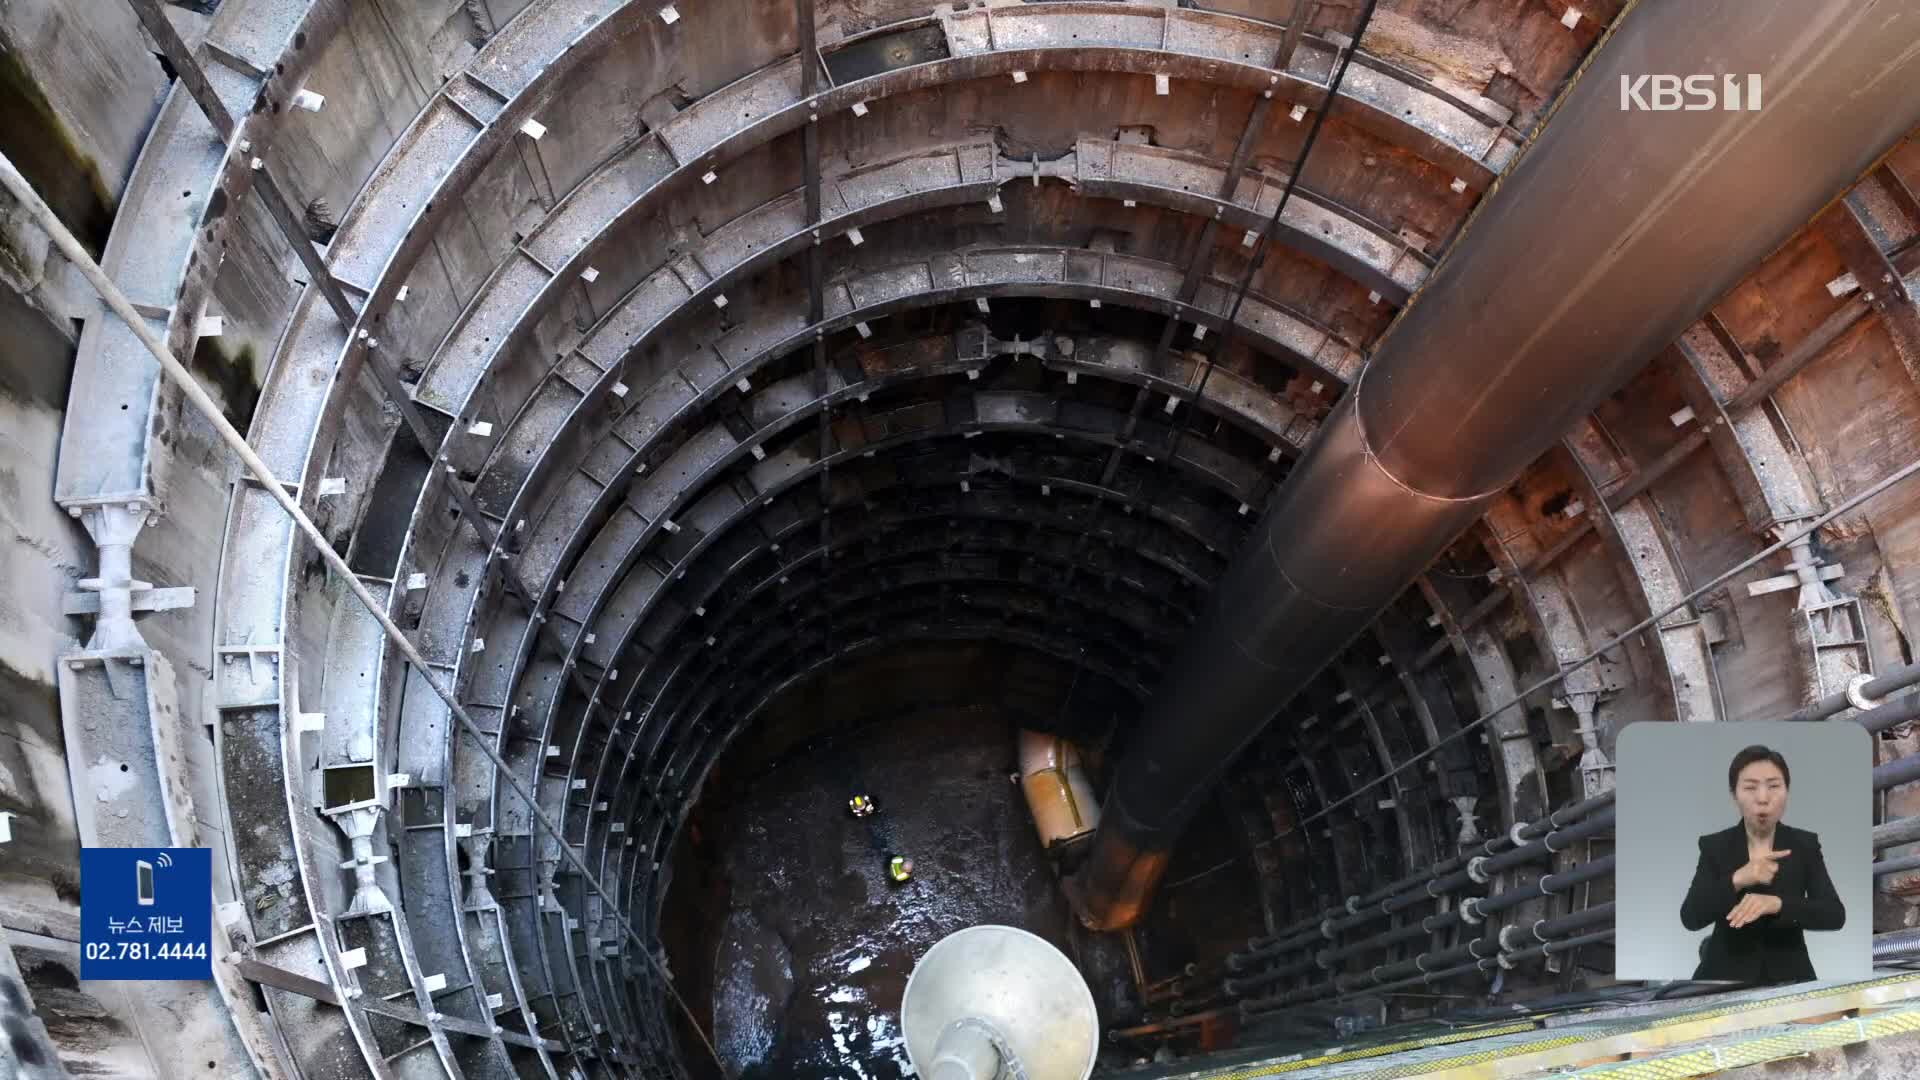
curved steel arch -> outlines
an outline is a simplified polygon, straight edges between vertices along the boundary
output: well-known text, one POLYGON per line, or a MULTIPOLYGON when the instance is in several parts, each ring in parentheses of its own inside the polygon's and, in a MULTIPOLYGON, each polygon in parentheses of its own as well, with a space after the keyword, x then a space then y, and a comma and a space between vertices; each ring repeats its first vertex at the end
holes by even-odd
MULTIPOLYGON (((599 522, 601 528, 624 484, 617 481, 602 485, 589 474, 587 479, 600 489, 591 507, 570 516, 546 514, 534 519, 528 554, 521 557, 520 566, 533 566, 533 582, 540 593, 548 590, 565 563, 577 565, 588 557, 594 538, 585 534, 588 522, 599 522), (577 522, 563 549, 542 535, 544 521, 577 522), (557 560, 542 561, 538 554, 558 550, 567 552, 557 560)), ((1184 388, 1174 389, 1171 380, 1145 372, 1146 350, 1103 338, 1068 351, 1066 339, 1029 347, 1048 365, 1078 373, 1113 373, 1138 380, 1143 385, 1160 385, 1171 394, 1185 394, 1184 388)), ((889 359, 884 368, 871 368, 876 377, 854 384, 837 386, 829 396, 845 401, 848 397, 863 396, 907 378, 924 378, 950 371, 976 370, 1001 351, 991 339, 978 339, 965 332, 956 339, 965 358, 948 361, 938 353, 927 363, 904 367, 889 359)), ((741 412, 762 413, 754 404, 761 397, 775 398, 774 413, 749 439, 738 440, 714 427, 708 446, 736 445, 762 446, 770 437, 813 415, 820 403, 801 400, 783 413, 777 411, 800 396, 792 378, 756 390, 741 412)), ((1260 409, 1260 393, 1230 373, 1214 375, 1226 392, 1206 398, 1206 408, 1234 416, 1250 429, 1266 424, 1278 429, 1270 435, 1281 439, 1297 419, 1281 410, 1260 409)), ((631 429, 624 436, 612 431, 590 455, 605 461, 607 450, 618 456, 595 468, 594 473, 610 478, 629 477, 652 461, 654 477, 662 473, 661 449, 638 439, 631 429)), ((685 424, 678 419, 658 418, 650 424, 653 432, 680 431, 685 424)), ((683 403, 676 417, 698 420, 691 403, 683 403)), ((698 433, 683 437, 679 446, 697 445, 698 433)), ((721 394, 733 388, 716 383, 721 394)))
MULTIPOLYGON (((987 587, 1024 588, 1054 599, 1053 611, 1064 614, 1066 609, 1102 614, 1146 641, 1167 641, 1168 629, 1155 623, 1153 611, 1143 610, 1141 591, 1130 587, 1123 598, 1095 594, 1097 600, 1069 590, 1059 582, 988 572, 945 568, 939 559, 928 560, 924 550, 865 560, 849 561, 847 570, 833 569, 829 577, 814 575, 792 584, 770 616, 805 624, 829 609, 836 611, 850 606, 850 602, 882 593, 886 589, 912 590, 930 583, 953 586, 976 581, 987 587), (809 604, 821 598, 820 590, 831 588, 839 577, 855 572, 875 575, 874 589, 848 588, 826 604, 809 604)), ((688 654, 717 649, 751 635, 744 619, 736 623, 732 618, 715 621, 712 646, 695 639, 679 648, 688 654)), ((1008 547, 992 553, 1024 553, 1023 549, 1008 547)))
MULTIPOLYGON (((442 577, 452 574, 457 574, 465 577, 469 580, 482 580, 484 575, 480 572, 484 562, 477 563, 471 558, 464 569, 456 568, 451 568, 443 561, 441 565, 440 572, 442 577)), ((467 616, 459 620, 470 625, 475 625, 479 618, 474 611, 470 610, 467 616)), ((791 339, 780 344, 780 351, 785 352, 801 343, 791 339)), ((1087 290, 1097 294, 1103 291, 1112 296, 1112 291, 1104 289, 1100 286, 1087 286, 1087 290)), ((429 601, 440 600, 443 604, 447 594, 441 592, 437 596, 433 595, 434 591, 430 590, 429 601)), ((709 386, 709 390, 732 385, 717 379, 709 386)), ((423 502, 431 499, 433 493, 431 485, 423 491, 422 498, 423 502)), ((442 651, 448 661, 458 663, 458 654, 442 651)), ((474 549, 469 544, 469 550, 473 551, 474 556, 484 560, 486 554, 474 549)), ((634 454, 629 456, 626 468, 634 465, 634 460, 640 455, 634 454)), ((943 293, 933 299, 938 300, 953 299, 953 297, 943 293)), ((1066 286, 1066 291, 1081 291, 1079 287, 1073 286, 1066 286)), ((852 317, 848 316, 839 321, 846 322, 853 321, 852 317)), ((511 519, 516 521, 521 520, 521 516, 517 514, 511 519)), ((442 617, 444 622, 445 615, 452 615, 451 611, 445 611, 442 617)), ((960 294, 964 295, 972 290, 960 290, 960 294)), ((763 355, 774 350, 768 350, 758 355, 763 355)), ((994 291, 990 288, 982 291, 994 291)), ((444 650, 444 641, 440 647, 444 650)), ((464 634, 459 639, 464 641, 464 634)), ((470 597, 478 595, 469 593, 470 597)))
MULTIPOLYGON (((809 103, 798 100, 798 60, 781 60, 714 93, 673 117, 629 153, 642 161, 643 196, 623 203, 617 216, 584 226, 567 220, 565 204, 556 208, 554 230, 573 239, 528 249, 529 263, 547 269, 547 283, 570 282, 590 265, 591 251, 579 247, 584 237, 605 235, 641 211, 638 204, 657 190, 668 193, 769 139, 805 125, 807 116, 847 109, 893 94, 1004 75, 1011 71, 1078 70, 1161 74, 1268 93, 1284 80, 1288 97, 1314 108, 1324 103, 1325 87, 1292 74, 1240 63, 1238 57, 1180 52, 1179 48, 1204 48, 1208 39, 1187 37, 1171 47, 1165 37, 1138 34, 1134 43, 1122 48, 1084 45, 1049 46, 1043 38, 1015 52, 990 52, 889 71, 826 90, 809 103), (727 133, 726 125, 736 113, 750 121, 742 130, 727 133)), ((1458 118, 1472 113, 1388 63, 1374 65, 1387 78, 1369 94, 1342 94, 1353 107, 1347 118, 1401 146, 1428 154, 1478 190, 1492 180, 1492 171, 1460 151, 1458 118), (1383 97, 1377 94, 1382 87, 1396 88, 1383 97)), ((594 176, 580 182, 578 206, 586 214, 623 197, 612 192, 633 186, 594 176)), ((940 19, 917 19, 882 27, 825 49, 826 56, 864 40, 939 24, 940 19)), ((1259 38, 1269 54, 1281 44, 1279 30, 1248 20, 1214 16, 1223 24, 1259 38)), ((1123 4, 1100 4, 1110 17, 1164 22, 1193 17, 1174 13, 1147 15, 1148 10, 1123 4)), ((427 400, 450 415, 465 416, 464 404, 428 385, 427 400)), ((1054 14, 1038 7, 1017 13, 1027 24, 1053 19, 1054 14)), ((1482 155, 1492 155, 1502 135, 1500 121, 1493 121, 1482 155)))
MULTIPOLYGON (((744 455, 737 451, 712 465, 709 470, 709 475, 713 475, 713 470, 724 468, 742 459, 744 455)), ((662 523, 672 520, 670 516, 673 512, 672 503, 658 511, 650 521, 662 523)), ((1063 429, 1058 433, 1064 435, 1072 435, 1078 438, 1101 438, 1101 436, 1077 429, 1063 429)), ((585 622, 591 617, 592 607, 580 615, 569 616, 569 622, 585 622)), ((624 565, 631 563, 631 555, 620 556, 617 564, 624 565)), ((573 595, 581 595, 577 576, 574 581, 575 587, 573 595)), ((648 539, 652 534, 652 526, 649 526, 648 534, 640 539, 648 539)), ((660 524, 660 528, 665 528, 664 524, 660 524)), ((601 535, 607 535, 604 529, 601 535)), ((763 493, 760 497, 764 500, 765 497, 763 493)), ((843 454, 841 460, 848 456, 843 454)), ((710 482, 703 479, 703 483, 710 482)), ((602 559, 603 563, 609 560, 602 559)), ((588 555, 583 557, 592 557, 588 555)))
MULTIPOLYGON (((640 457, 641 453, 637 451, 629 458, 629 462, 640 457)), ((663 522, 671 519, 662 516, 655 519, 663 522)), ((737 459, 740 452, 736 449, 733 453, 733 457, 737 459)))
MULTIPOLYGON (((608 657, 608 670, 613 670, 632 635, 643 629, 648 614, 675 578, 683 576, 687 568, 717 537, 754 516, 755 507, 748 501, 738 501, 735 509, 727 515, 720 528, 707 530, 657 589, 649 594, 642 609, 635 613, 622 631, 624 637, 617 642, 612 640, 603 654, 608 657)), ((856 456, 856 452, 844 450, 824 461, 806 465, 780 478, 776 486, 763 489, 758 496, 764 508, 773 498, 767 493, 794 488, 823 468, 845 463, 856 456)), ((901 436, 889 442, 901 444, 951 437, 957 431, 978 430, 977 424, 963 423, 956 425, 944 425, 901 436)), ((630 565, 638 549, 665 531, 663 526, 658 529, 649 527, 630 537, 633 546, 618 561, 623 568, 630 565)), ((568 659, 576 659, 586 634, 608 628, 599 625, 597 617, 591 615, 581 625, 568 659)), ((1003 423, 1002 428, 1037 430, 1044 433, 1056 433, 1051 425, 1040 423, 1025 424, 1003 423)), ((1072 438, 1091 438, 1086 433, 1075 430, 1057 432, 1072 438)), ((525 656, 528 645, 523 638, 517 655, 525 656)), ((618 571, 606 580, 615 589, 614 579, 622 574, 618 571)), ((1092 436, 1099 445, 1112 445, 1092 436)), ((595 600, 596 611, 603 601, 595 600)), ((672 519, 663 517, 655 520, 664 522, 672 519)))
MULTIPOLYGON (((990 632, 995 640, 1013 641, 1051 653, 1064 660, 1083 664, 1113 681, 1115 685, 1136 696, 1144 696, 1150 689, 1148 684, 1125 674, 1135 670, 1126 653, 1116 653, 1116 663, 1105 663, 1097 649, 1089 647, 1105 643, 1091 638, 1072 651, 1058 652, 1064 637, 1029 633, 1002 620, 974 624, 990 632)), ((635 760, 639 755, 654 756, 666 744, 659 738, 659 727, 650 715, 636 724, 627 748, 628 759, 618 771, 622 791, 642 786, 627 783, 625 778, 634 771, 635 760)), ((851 634, 835 635, 837 649, 869 648, 887 644, 892 638, 851 634)), ((779 648, 793 652, 791 636, 770 634, 747 659, 756 659, 765 652, 779 648)), ((905 623, 905 630, 935 634, 940 633, 929 624, 905 623)), ((708 684, 688 692, 708 694, 706 708, 712 707, 714 687, 708 684)), ((613 820, 637 820, 610 810, 613 820)), ((668 775, 644 768, 639 771, 643 775, 668 775)), ((675 775, 692 775, 674 768, 675 775)), ((828 635, 822 633, 817 640, 824 642, 828 635)), ((951 630, 959 624, 954 623, 943 629, 951 630)), ((664 768, 673 764, 670 760, 661 764, 664 768)), ((690 680, 679 680, 686 686, 690 680)))
MULTIPOLYGON (((822 467, 831 467, 834 459, 829 459, 824 465, 816 463, 787 478, 782 484, 783 489, 796 487, 816 470, 822 467)), ((927 439, 950 438, 954 429, 940 428, 903 437, 902 442, 912 442, 927 439)), ((749 504, 742 504, 739 511, 728 517, 729 526, 739 523, 743 517, 751 519, 754 508, 749 504)), ((523 657, 530 656, 531 636, 523 631, 516 655, 523 657)), ((694 552, 690 552, 685 561, 689 563, 716 533, 710 534, 697 545, 694 552)), ((643 625, 642 619, 636 616, 629 625, 628 634, 635 632, 643 625)), ((616 646, 610 654, 617 657, 625 646, 616 646)), ((844 452, 839 457, 843 462, 850 452, 844 452)), ((585 638, 576 638, 575 651, 579 646, 579 642, 585 638)), ((618 668, 610 668, 606 670, 617 674, 618 668)), ((600 681, 605 682, 608 676, 603 674, 600 681)), ((531 624, 526 622, 526 627, 530 630, 531 624)))
MULTIPOLYGON (((634 695, 640 692, 641 680, 631 672, 623 677, 610 672, 606 684, 599 692, 602 702, 618 697, 624 706, 631 706, 634 695)), ((814 519, 796 518, 780 536, 789 536, 797 533, 811 535, 814 519)), ((947 517, 966 507, 957 505, 938 507, 928 512, 928 516, 947 517)), ((602 716, 619 710, 614 705, 595 705, 596 712, 602 716)), ((916 494, 932 488, 913 485, 903 482, 902 489, 916 494)), ((1008 493, 1002 489, 982 491, 981 496, 1008 493)), ((969 495, 970 500, 976 503, 982 500, 969 495)), ((723 578, 718 584, 724 584, 727 579, 723 578)), ((700 599, 710 599, 710 594, 700 599)))
MULTIPOLYGON (((628 775, 653 776, 657 773, 645 764, 666 745, 662 728, 670 719, 662 720, 653 714, 661 702, 656 701, 646 706, 625 711, 622 716, 633 717, 632 725, 610 728, 603 752, 609 754, 618 747, 623 759, 617 770, 602 764, 590 782, 597 785, 605 780, 616 794, 640 787, 627 781, 628 775), (623 727, 629 732, 624 747, 619 746, 623 727)), ((1101 639, 1087 639, 1077 651, 1057 655, 1086 663, 1137 697, 1146 694, 1146 684, 1123 674, 1134 669, 1126 653, 1117 653, 1113 664, 1099 660, 1101 653, 1086 647, 1105 644, 1101 639)), ((986 624, 997 633, 1034 645, 1054 649, 1062 638, 1030 633, 1009 626, 1004 620, 986 624)), ((760 652, 791 645, 791 634, 771 634, 759 647, 760 652)), ((609 809, 607 821, 633 821, 633 817, 609 809)), ((853 643, 862 639, 852 634, 840 636, 844 642, 853 643)), ((680 662, 682 669, 694 663, 694 657, 683 657, 680 662)), ((758 659, 758 652, 748 659, 758 659)))
MULTIPOLYGON (((546 723, 551 724, 551 711, 552 699, 548 699, 545 703, 540 703, 525 701, 520 702, 520 708, 531 708, 533 712, 546 717, 546 723)), ((543 725, 542 731, 547 730, 543 725)))
MULTIPOLYGON (((818 548, 801 553, 787 563, 768 572, 767 576, 707 619, 717 638, 732 631, 735 618, 742 618, 759 591, 778 587, 799 567, 816 565, 818 548)), ((928 556, 946 549, 921 543, 904 548, 890 547, 882 551, 866 553, 856 561, 844 565, 836 561, 833 565, 836 574, 860 574, 873 567, 905 562, 925 562, 928 556)), ((962 557, 984 554, 1030 556, 1033 549, 1001 537, 966 537, 962 557)), ((782 599, 782 611, 808 598, 828 584, 813 574, 802 584, 789 589, 782 599)), ((563 754, 570 763, 569 776, 585 771, 580 745, 593 721, 585 717, 583 723, 574 731, 575 741, 563 754)), ((1146 602, 1162 600, 1144 583, 1127 580, 1122 588, 1146 602)), ((949 520, 942 516, 914 519, 916 524, 933 525, 949 520)), ((1048 588, 1047 582, 999 578, 1016 583, 1048 588)), ((1170 614, 1191 619, 1195 612, 1174 607, 1170 614)), ((683 657, 667 657, 668 666, 677 667, 683 657)), ((956 584, 970 579, 957 572, 950 580, 956 584)), ((619 733, 619 723, 609 726, 608 738, 619 733)), ((865 537, 847 539, 846 546, 852 547, 865 537)), ((699 647, 684 644, 681 651, 698 651, 699 647)), ((690 641, 682 635, 674 640, 690 641)), ((589 782, 598 785, 599 778, 589 782)))
MULTIPOLYGON (((977 259, 995 259, 1003 272, 1020 271, 1020 281, 936 289, 888 299, 829 318, 816 333, 850 327, 853 323, 907 308, 989 295, 1034 294, 1104 296, 1125 303, 1125 285, 1067 283, 1062 280, 1069 272, 1069 261, 1079 262, 1065 249, 1046 249, 1051 272, 1037 278, 1032 272, 1032 249, 998 250, 975 255, 977 259)), ((798 333, 776 331, 778 338, 753 351, 750 358, 732 366, 708 368, 701 394, 715 396, 728 392, 739 378, 750 378, 760 367, 809 343, 815 335, 804 330, 798 333)), ((593 391, 612 396, 620 384, 610 369, 599 376, 586 396, 570 389, 567 394, 576 402, 566 410, 568 416, 578 416, 589 409, 593 391)), ((545 448, 536 459, 542 463, 527 471, 513 486, 521 494, 544 489, 540 479, 555 451, 545 448)), ((696 394, 675 384, 659 384, 667 405, 678 405, 676 412, 684 412, 696 394)), ((647 418, 640 430, 623 434, 622 440, 632 445, 670 422, 663 417, 647 418)), ((527 456, 533 456, 533 446, 553 447, 549 432, 523 432, 527 456)), ((610 476, 622 476, 643 463, 640 453, 631 453, 622 467, 608 470, 610 476)), ((534 514, 519 504, 519 495, 504 519, 515 523, 534 514)), ((608 484, 586 475, 583 481, 604 496, 608 484)), ((569 422, 550 410, 556 430, 565 430, 569 422)), ((923 264, 913 264, 920 267, 922 280, 929 276, 923 264)), ((1104 257, 1089 255, 1089 259, 1100 263, 1104 257)), ((1167 281, 1175 272, 1167 266, 1167 281)), ((1304 442, 1304 434, 1294 433, 1304 442)))

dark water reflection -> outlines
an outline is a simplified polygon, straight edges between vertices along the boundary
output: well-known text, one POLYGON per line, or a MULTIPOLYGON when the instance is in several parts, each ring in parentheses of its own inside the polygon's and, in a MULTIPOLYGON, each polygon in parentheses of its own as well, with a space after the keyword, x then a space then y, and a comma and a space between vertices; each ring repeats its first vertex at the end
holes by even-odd
POLYGON ((1050 868, 1034 835, 1018 788, 1009 781, 1015 758, 1010 728, 997 724, 925 714, 788 760, 737 791, 731 804, 706 818, 725 883, 726 912, 711 915, 720 929, 709 961, 714 965, 712 1008, 716 1042, 730 1078, 889 1080, 912 1076, 898 1022, 899 1000, 917 957, 947 933, 984 922, 1023 926, 1067 950, 1066 913, 1050 868), (915 880, 897 888, 886 879, 886 860, 896 852, 914 858, 915 880), (881 813, 863 820, 850 817, 844 801, 857 790, 876 798, 881 813))

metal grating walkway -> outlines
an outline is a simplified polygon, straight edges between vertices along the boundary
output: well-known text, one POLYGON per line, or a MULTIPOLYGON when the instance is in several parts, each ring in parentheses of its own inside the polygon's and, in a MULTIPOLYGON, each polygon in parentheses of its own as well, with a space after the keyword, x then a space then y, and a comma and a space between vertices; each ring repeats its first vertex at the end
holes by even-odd
POLYGON ((1274 1060, 1181 1071, 1142 1070, 1123 1075, 1181 1080, 1242 1080, 1278 1076, 1295 1079, 1396 1080, 1419 1077, 1482 1080, 1544 1076, 1605 1077, 1614 1080, 1701 1076, 1879 1038, 1920 1031, 1920 974, 1897 974, 1866 981, 1744 991, 1714 997, 1710 1005, 1688 1009, 1675 1002, 1676 1012, 1623 1016, 1619 1007, 1604 1007, 1406 1037, 1405 1030, 1377 1033, 1377 1041, 1339 1044, 1274 1060))

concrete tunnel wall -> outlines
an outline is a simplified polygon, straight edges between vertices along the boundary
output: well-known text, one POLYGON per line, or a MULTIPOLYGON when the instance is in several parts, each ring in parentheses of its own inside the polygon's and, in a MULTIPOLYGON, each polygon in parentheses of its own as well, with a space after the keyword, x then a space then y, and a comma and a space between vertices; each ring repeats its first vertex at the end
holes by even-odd
MULTIPOLYGON (((0 921, 11 931, 76 938, 78 838, 67 784, 55 676, 55 661, 85 634, 61 612, 64 594, 92 567, 91 543, 50 497, 78 330, 77 321, 93 311, 92 297, 8 194, 0 194, 0 320, 8 343, 0 368, 0 533, 8 538, 0 550, 0 674, 0 812, 13 813, 13 840, 0 864, 0 921)), ((147 62, 131 13, 103 7, 26 3, 10 5, 0 18, 0 80, 5 86, 0 149, 50 192, 63 221, 97 252, 104 245, 117 205, 166 85, 158 63, 147 62)))
MULTIPOLYGON (((565 655, 542 647, 446 504, 446 474, 393 438, 400 421, 309 291, 297 261, 180 91, 137 124, 122 104, 161 96, 163 73, 118 5, 13 4, 0 27, 57 118, 119 206, 104 262, 167 329, 363 573, 396 582, 394 605, 474 703, 530 719, 516 763, 558 809, 575 779, 607 786, 577 826, 649 927, 661 898, 651 860, 620 853, 628 829, 663 847, 727 739, 830 649, 928 619, 926 609, 867 598, 824 623, 804 564, 725 538, 703 564, 694 545, 762 493, 776 494, 760 531, 800 548, 814 536, 810 360, 785 340, 807 319, 793 18, 784 4, 687 5, 677 30, 651 6, 554 2, 394 5, 228 1, 168 13, 242 106, 267 93, 249 134, 335 232, 326 254, 496 525, 521 537, 516 565, 572 645, 565 655), (795 659, 721 697, 690 628, 700 596, 735 622, 723 652, 795 659), (757 365, 737 396, 721 380, 682 416, 688 356, 757 365), (694 304, 628 356, 622 340, 673 309, 640 303, 654 286, 694 304), (756 637, 738 613, 797 603, 789 630, 756 637), (662 702, 626 772, 623 718, 662 702), (635 492, 587 485, 646 463, 635 492), (754 561, 751 591, 719 576, 727 560, 754 561), (318 114, 282 106, 303 86, 327 96, 318 114), (543 768, 542 742, 560 746, 564 775, 543 768), (219 338, 199 336, 201 313, 225 319, 219 338), (679 579, 702 591, 655 605, 679 579), (215 183, 234 208, 208 214, 215 183)), ((1175 455, 1156 451, 1190 409, 1208 325, 1216 342, 1247 229, 1260 229, 1303 130, 1285 89, 1255 113, 1277 26, 1149 6, 995 7, 1005 39, 986 37, 984 11, 908 25, 897 47, 979 53, 820 120, 830 191, 834 386, 871 385, 877 409, 849 394, 836 403, 836 517, 865 500, 910 516, 933 485, 1018 521, 1047 512, 1039 485, 1074 494, 1058 534, 1112 538, 1045 551, 1037 535, 999 537, 1038 567, 1084 562, 1135 599, 982 610, 1009 640, 1089 649, 1120 700, 1145 689, 1199 596, 1349 375, 1614 12, 1566 28, 1550 5, 1510 3, 1443 18, 1388 4, 1367 37, 1351 115, 1334 117, 1228 349, 1175 455), (1178 72, 1162 97, 1146 68, 1008 50, 1079 31, 1125 40, 1178 72), (1218 199, 1249 114, 1256 115, 1244 183, 1218 199), (1194 289, 1168 356, 1153 344, 1183 285, 1194 289)), ((90 542, 53 497, 61 464, 131 493, 162 510, 135 542, 136 577, 200 590, 195 606, 143 617, 142 634, 173 665, 184 765, 147 764, 154 793, 174 767, 255 954, 315 978, 436 1000, 424 977, 455 973, 447 1015, 539 1025, 540 1046, 444 1030, 417 1044, 366 1010, 320 1010, 276 989, 261 1029, 223 1028, 221 999, 196 1005, 224 1060, 314 1061, 325 1075, 537 1074, 659 1051, 668 1019, 646 963, 631 954, 568 961, 578 926, 606 941, 606 913, 562 876, 552 910, 513 900, 491 917, 461 911, 463 838, 400 849, 383 882, 411 910, 367 941, 301 929, 344 908, 352 885, 328 865, 350 854, 303 769, 363 761, 430 781, 396 792, 388 824, 529 826, 472 749, 420 754, 449 724, 299 551, 202 425, 169 396, 110 415, 59 442, 76 402, 95 409, 137 355, 15 216, 8 217, 7 356, 0 433, 20 499, 1 499, 9 588, 1 630, 13 740, 0 794, 19 815, 0 884, 0 924, 46 965, 71 955, 83 778, 106 751, 68 744, 57 710, 56 661, 89 634, 60 605, 93 564, 90 542), (293 737, 300 713, 329 716, 314 748, 293 737), (338 954, 358 946, 375 959, 350 977, 338 954), (581 987, 564 1004, 540 1003, 543 987, 581 987), (273 676, 257 647, 286 641, 273 676)), ((1862 260, 1910 253, 1920 160, 1909 140, 1846 203, 1762 264, 1697 328, 1546 456, 1248 756, 1223 793, 1256 849, 1262 920, 1278 927, 1583 793, 1581 719, 1605 753, 1626 721, 1772 716, 1864 666, 1900 663, 1914 606, 1911 492, 1900 489, 1821 535, 1845 619, 1872 644, 1822 672, 1787 600, 1731 587, 1497 725, 1483 752, 1454 755, 1399 806, 1338 814, 1317 837, 1284 826, 1766 542, 1766 529, 1843 498, 1911 457, 1920 419, 1902 311, 1874 312, 1643 493, 1611 499, 1713 410, 1849 301, 1828 287, 1862 260)), ((836 84, 895 65, 855 35, 930 11, 908 3, 819 5, 827 73, 836 84)), ((112 1024, 83 1052, 137 1074, 142 1005, 104 1000, 112 1024)), ((1351 11, 1322 4, 1295 69, 1317 78, 1351 11)), ((497 839, 495 867, 539 848, 497 839)))

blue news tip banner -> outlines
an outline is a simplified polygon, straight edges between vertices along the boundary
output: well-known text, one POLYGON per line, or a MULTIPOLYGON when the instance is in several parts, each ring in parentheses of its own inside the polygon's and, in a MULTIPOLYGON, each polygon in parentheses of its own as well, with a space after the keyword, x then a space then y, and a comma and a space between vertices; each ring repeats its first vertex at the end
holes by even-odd
POLYGON ((81 893, 82 979, 131 980, 194 980, 211 978, 212 885, 210 848, 109 848, 87 847, 81 850, 81 893))

